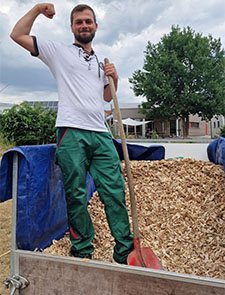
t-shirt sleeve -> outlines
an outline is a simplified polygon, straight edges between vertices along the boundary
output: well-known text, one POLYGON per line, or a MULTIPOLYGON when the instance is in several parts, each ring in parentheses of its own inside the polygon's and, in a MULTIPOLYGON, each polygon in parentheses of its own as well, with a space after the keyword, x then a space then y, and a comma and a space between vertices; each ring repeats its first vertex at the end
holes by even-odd
POLYGON ((34 44, 35 53, 34 53, 30 55, 35 56, 42 60, 45 64, 50 65, 55 55, 57 48, 59 45, 58 43, 54 41, 44 40, 35 36, 32 36, 34 44))
POLYGON ((39 53, 37 45, 37 41, 35 36, 32 36, 33 40, 33 43, 35 51, 33 54, 31 51, 31 55, 35 57, 36 57, 40 54, 39 53))

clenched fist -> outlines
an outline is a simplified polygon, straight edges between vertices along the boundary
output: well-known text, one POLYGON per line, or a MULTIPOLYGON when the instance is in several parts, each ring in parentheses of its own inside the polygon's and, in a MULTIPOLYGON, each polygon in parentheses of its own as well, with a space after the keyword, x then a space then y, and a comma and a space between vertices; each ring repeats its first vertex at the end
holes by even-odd
POLYGON ((52 17, 56 14, 55 13, 54 5, 50 3, 41 3, 37 5, 40 13, 41 13, 47 17, 48 18, 54 18, 52 17))

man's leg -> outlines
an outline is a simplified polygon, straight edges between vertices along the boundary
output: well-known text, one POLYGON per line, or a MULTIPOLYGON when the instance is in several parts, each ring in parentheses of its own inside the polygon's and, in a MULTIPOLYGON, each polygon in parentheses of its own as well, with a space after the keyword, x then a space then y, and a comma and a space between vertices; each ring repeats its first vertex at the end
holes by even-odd
POLYGON ((123 175, 119 157, 112 140, 111 135, 105 132, 97 133, 96 131, 95 139, 96 147, 90 168, 90 173, 93 178, 101 200, 105 206, 105 211, 111 232, 115 239, 116 245, 115 245, 113 257, 116 262, 126 264, 127 256, 133 249, 133 237, 130 231, 130 228, 127 210, 125 202, 125 194, 124 192, 125 188, 123 175))
POLYGON ((86 180, 88 164, 85 147, 85 143, 81 138, 81 132, 76 129, 63 129, 59 128, 57 140, 57 160, 62 172, 63 179, 66 198, 68 218, 68 222, 70 233, 70 239, 72 243, 71 252, 74 256, 83 257, 90 257, 94 249, 91 244, 94 236, 94 230, 90 216, 87 208, 86 185, 86 180))

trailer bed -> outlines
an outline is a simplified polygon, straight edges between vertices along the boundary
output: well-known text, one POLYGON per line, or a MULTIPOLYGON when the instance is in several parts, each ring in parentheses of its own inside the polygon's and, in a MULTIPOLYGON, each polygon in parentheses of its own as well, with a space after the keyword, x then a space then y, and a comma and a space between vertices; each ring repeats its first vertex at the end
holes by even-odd
POLYGON ((101 262, 92 260, 87 261, 77 258, 53 256, 28 251, 16 250, 15 255, 16 268, 19 275, 25 278, 29 281, 29 286, 19 291, 19 295, 54 295, 52 294, 81 295, 91 294, 98 295, 117 295, 121 294, 132 295, 142 294, 157 295, 225 295, 225 281, 221 280, 195 276, 155 270, 144 268, 101 262))
POLYGON ((154 270, 150 269, 102 262, 93 260, 87 261, 77 258, 48 255, 31 251, 18 250, 16 240, 17 199, 18 177, 18 154, 15 153, 13 159, 13 179, 12 192, 13 200, 11 258, 10 271, 10 276, 6 281, 11 288, 11 295, 83 295, 87 294, 102 295, 136 295, 140 294, 157 295, 225 295, 225 280, 202 277, 165 271, 154 270), (26 280, 22 287, 18 286, 24 278, 26 280))

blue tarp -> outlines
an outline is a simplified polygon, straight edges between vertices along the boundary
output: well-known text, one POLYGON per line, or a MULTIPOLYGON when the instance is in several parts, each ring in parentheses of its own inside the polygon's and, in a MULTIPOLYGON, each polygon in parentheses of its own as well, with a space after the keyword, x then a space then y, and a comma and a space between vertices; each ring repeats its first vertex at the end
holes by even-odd
MULTIPOLYGON (((17 245, 19 249, 28 250, 43 249, 49 246, 53 239, 59 239, 64 235, 68 228, 67 223, 67 218, 65 196, 61 172, 60 168, 55 163, 55 158, 56 144, 32 146, 22 146, 11 149, 4 154, 1 162, 0 171, 0 202, 4 202, 12 197, 12 170, 13 156, 14 152, 18 152, 19 164, 17 202, 17 245)), ((128 144, 128 149, 132 159, 143 159, 160 160, 164 158, 165 152, 164 147, 160 146, 155 146, 147 148, 128 144)), ((87 176, 87 203, 95 190, 94 183, 89 173, 87 176)), ((121 144, 118 140, 114 143, 121 157, 121 144)))
POLYGON ((223 165, 224 171, 225 173, 225 138, 223 137, 219 137, 210 143, 207 148, 207 152, 209 160, 210 161, 216 164, 218 164, 223 165))
MULTIPOLYGON (((161 145, 152 145, 149 147, 133 144, 127 144, 127 147, 130 161, 131 160, 161 160, 165 158, 165 148, 161 145)), ((122 147, 121 141, 119 140, 114 139, 114 145, 115 145, 121 161, 124 160, 123 152, 122 147)))
POLYGON ((44 248, 49 245, 54 238, 61 238, 67 229, 67 216, 65 204, 65 198, 60 169, 55 163, 55 145, 44 145, 42 146, 23 146, 11 149, 3 155, 0 172, 0 200, 3 201, 10 199, 12 195, 12 172, 13 152, 17 152, 19 159, 19 170, 17 208, 17 245, 19 249, 30 250, 37 248, 44 248))

